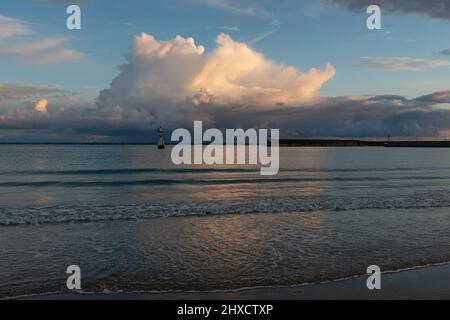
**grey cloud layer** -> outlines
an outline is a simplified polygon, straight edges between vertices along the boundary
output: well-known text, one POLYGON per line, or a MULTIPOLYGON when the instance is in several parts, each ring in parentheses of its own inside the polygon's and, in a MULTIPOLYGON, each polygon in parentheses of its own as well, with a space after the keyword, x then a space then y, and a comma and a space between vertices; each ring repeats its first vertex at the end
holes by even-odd
POLYGON ((390 13, 409 14, 416 14, 428 16, 428 17, 441 19, 450 20, 450 1, 446 0, 379 0, 375 1, 371 0, 327 0, 327 3, 332 7, 339 7, 354 12, 358 12, 362 14, 366 14, 366 10, 369 5, 376 4, 380 6, 384 12, 390 13))
MULTIPOLYGON (((413 99, 392 95, 365 97, 344 97, 322 98, 314 102, 293 106, 279 106, 262 109, 258 106, 228 105, 195 105, 188 103, 180 107, 179 112, 170 125, 166 127, 168 131, 179 127, 192 128, 192 120, 204 120, 205 127, 228 128, 240 127, 244 128, 259 127, 281 128, 281 137, 354 137, 381 138, 389 135, 401 137, 439 137, 442 133, 450 129, 450 110, 435 107, 450 102, 450 91, 443 91, 413 99)), ((32 106, 25 104, 15 110, 1 108, 2 102, 0 102, 0 135, 3 141, 11 140, 18 141, 58 141, 94 141, 129 142, 150 142, 154 136, 154 129, 162 123, 155 122, 155 114, 143 106, 127 113, 126 117, 119 118, 117 111, 87 104, 66 106, 63 111, 59 107, 61 103, 57 100, 49 100, 49 114, 40 114, 32 111, 32 106)))
POLYGON ((34 98, 42 96, 55 95, 60 95, 64 93, 64 89, 54 86, 33 85, 29 84, 4 84, 0 83, 0 100, 5 99, 13 99, 17 100, 30 98, 34 98))
POLYGON ((237 109, 231 112, 225 108, 216 111, 210 118, 215 119, 217 127, 233 127, 237 123, 244 127, 267 126, 275 128, 281 128, 281 135, 287 137, 364 137, 377 138, 389 135, 403 137, 437 137, 444 131, 450 128, 450 111, 433 107, 441 103, 449 103, 450 91, 448 92, 439 92, 414 99, 409 99, 399 96, 347 97, 325 98, 316 103, 294 107, 288 106, 281 108, 263 111, 253 109, 247 110, 237 109))

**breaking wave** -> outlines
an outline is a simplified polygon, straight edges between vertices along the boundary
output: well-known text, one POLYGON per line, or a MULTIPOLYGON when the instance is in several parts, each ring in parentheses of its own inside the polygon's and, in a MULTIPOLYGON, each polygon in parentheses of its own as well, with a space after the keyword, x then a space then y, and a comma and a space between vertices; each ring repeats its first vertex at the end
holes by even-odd
POLYGON ((258 198, 247 200, 232 200, 197 203, 142 204, 118 205, 65 205, 20 207, 0 206, 0 226, 35 225, 48 224, 81 223, 162 218, 235 214, 279 213, 290 212, 316 212, 321 211, 329 212, 380 209, 421 209, 450 207, 450 192, 435 192, 410 194, 404 196, 386 197, 336 197, 330 196, 258 198))

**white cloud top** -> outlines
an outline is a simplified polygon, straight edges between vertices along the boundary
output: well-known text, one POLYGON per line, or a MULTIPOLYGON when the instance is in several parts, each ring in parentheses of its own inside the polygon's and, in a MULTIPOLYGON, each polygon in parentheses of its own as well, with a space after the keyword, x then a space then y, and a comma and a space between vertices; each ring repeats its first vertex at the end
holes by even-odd
POLYGON ((128 108, 156 108, 161 108, 162 100, 172 105, 183 104, 187 101, 197 104, 271 106, 282 103, 294 103, 314 97, 321 86, 335 75, 335 68, 329 64, 323 70, 313 69, 303 73, 293 67, 286 67, 269 60, 262 54, 257 52, 245 43, 235 41, 227 34, 220 34, 216 39, 217 46, 211 54, 206 54, 203 46, 196 44, 194 39, 178 36, 173 40, 159 41, 150 35, 144 33, 135 38, 126 64, 121 67, 121 72, 113 81, 110 89, 103 91, 100 98, 101 104, 114 108, 121 107, 124 111, 128 108))

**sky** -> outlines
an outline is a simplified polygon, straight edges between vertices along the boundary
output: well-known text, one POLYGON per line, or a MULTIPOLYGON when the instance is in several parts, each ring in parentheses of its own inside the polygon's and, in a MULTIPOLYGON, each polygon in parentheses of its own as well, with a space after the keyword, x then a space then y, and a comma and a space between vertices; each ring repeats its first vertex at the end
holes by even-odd
POLYGON ((277 1, 193 0, 146 1, 142 0, 1 0, 0 5, 0 142, 152 142, 157 138, 155 129, 161 125, 170 130, 182 127, 191 128, 194 120, 203 120, 206 126, 222 129, 264 127, 279 128, 282 138, 358 138, 383 139, 388 135, 405 139, 428 138, 448 139, 450 127, 450 2, 442 0, 325 0, 315 1, 281 0, 277 1), (382 30, 369 30, 366 25, 367 6, 378 3, 382 11, 382 30), (66 9, 72 3, 81 7, 81 30, 68 30, 66 26, 66 9))

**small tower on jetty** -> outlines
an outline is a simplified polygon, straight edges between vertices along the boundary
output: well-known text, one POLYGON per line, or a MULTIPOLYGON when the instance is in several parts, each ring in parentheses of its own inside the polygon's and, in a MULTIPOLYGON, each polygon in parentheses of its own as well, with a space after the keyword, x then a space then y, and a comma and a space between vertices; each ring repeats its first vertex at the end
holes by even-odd
POLYGON ((164 131, 162 127, 163 126, 160 126, 157 131, 159 136, 158 145, 158 149, 163 150, 161 149, 165 149, 164 135, 164 131))

